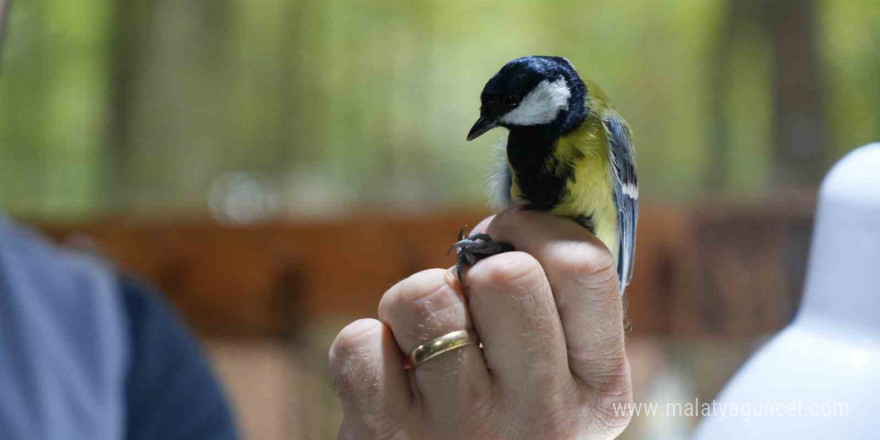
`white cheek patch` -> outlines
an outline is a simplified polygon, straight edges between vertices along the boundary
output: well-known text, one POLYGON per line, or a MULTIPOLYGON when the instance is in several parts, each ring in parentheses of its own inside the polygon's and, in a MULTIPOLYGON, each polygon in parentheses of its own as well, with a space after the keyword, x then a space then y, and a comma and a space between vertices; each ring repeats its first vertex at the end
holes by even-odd
POLYGON ((500 118, 501 123, 524 126, 545 124, 553 121, 561 110, 567 109, 571 92, 564 78, 560 78, 552 82, 545 80, 539 83, 522 101, 518 107, 512 110, 500 118))

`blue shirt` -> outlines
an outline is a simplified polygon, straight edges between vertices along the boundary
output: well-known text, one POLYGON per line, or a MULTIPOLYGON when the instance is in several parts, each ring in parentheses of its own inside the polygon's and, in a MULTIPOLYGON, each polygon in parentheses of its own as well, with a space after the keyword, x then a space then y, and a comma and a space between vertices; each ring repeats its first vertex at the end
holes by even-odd
POLYGON ((15 225, 0 213, 0 440, 140 440, 152 439, 175 440, 203 439, 234 440, 237 435, 230 409, 219 385, 195 342, 161 298, 93 258, 73 253, 55 246, 33 232, 15 225))

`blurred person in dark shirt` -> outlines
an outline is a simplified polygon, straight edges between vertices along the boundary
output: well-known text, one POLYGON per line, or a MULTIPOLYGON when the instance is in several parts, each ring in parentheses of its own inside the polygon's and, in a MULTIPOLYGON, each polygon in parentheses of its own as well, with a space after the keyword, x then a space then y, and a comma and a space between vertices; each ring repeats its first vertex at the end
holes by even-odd
MULTIPOLYGON (((57 246, 0 213, 0 437, 4 440, 137 440, 141 439, 186 440, 206 439, 231 440, 238 438, 233 417, 225 396, 197 344, 181 324, 179 319, 159 295, 95 259, 57 246)), ((0 50, 10 4, 8 0, 0 0, 0 50)))

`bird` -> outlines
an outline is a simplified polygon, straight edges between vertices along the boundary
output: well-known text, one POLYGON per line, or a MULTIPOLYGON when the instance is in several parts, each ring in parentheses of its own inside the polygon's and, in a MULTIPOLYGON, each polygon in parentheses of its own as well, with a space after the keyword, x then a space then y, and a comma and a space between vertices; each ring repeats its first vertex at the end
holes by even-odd
MULTIPOLYGON (((556 56, 526 56, 509 61, 486 83, 480 96, 480 116, 467 135, 468 142, 497 127, 507 128, 506 142, 501 144, 506 154, 500 154, 492 186, 501 208, 515 206, 521 209, 547 212, 573 220, 593 234, 607 247, 615 259, 621 296, 632 279, 635 253, 639 195, 631 128, 595 83, 581 78, 569 60, 556 56)), ((469 236, 460 231, 458 241, 453 247, 458 250, 456 266, 461 280, 461 269, 491 255, 514 250, 513 245, 493 240, 489 234, 480 233, 469 236)))

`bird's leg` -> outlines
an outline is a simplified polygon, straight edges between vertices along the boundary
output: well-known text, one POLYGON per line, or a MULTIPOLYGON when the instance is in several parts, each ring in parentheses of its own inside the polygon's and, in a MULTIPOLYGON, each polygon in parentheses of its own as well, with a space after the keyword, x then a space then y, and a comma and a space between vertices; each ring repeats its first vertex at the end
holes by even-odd
POLYGON ((452 246, 457 250, 457 261, 456 268, 459 281, 464 287, 464 282, 462 278, 462 268, 465 266, 470 266, 483 259, 494 255, 515 250, 513 246, 507 243, 496 241, 487 234, 483 233, 477 233, 467 237, 463 228, 459 233, 459 241, 452 246))

